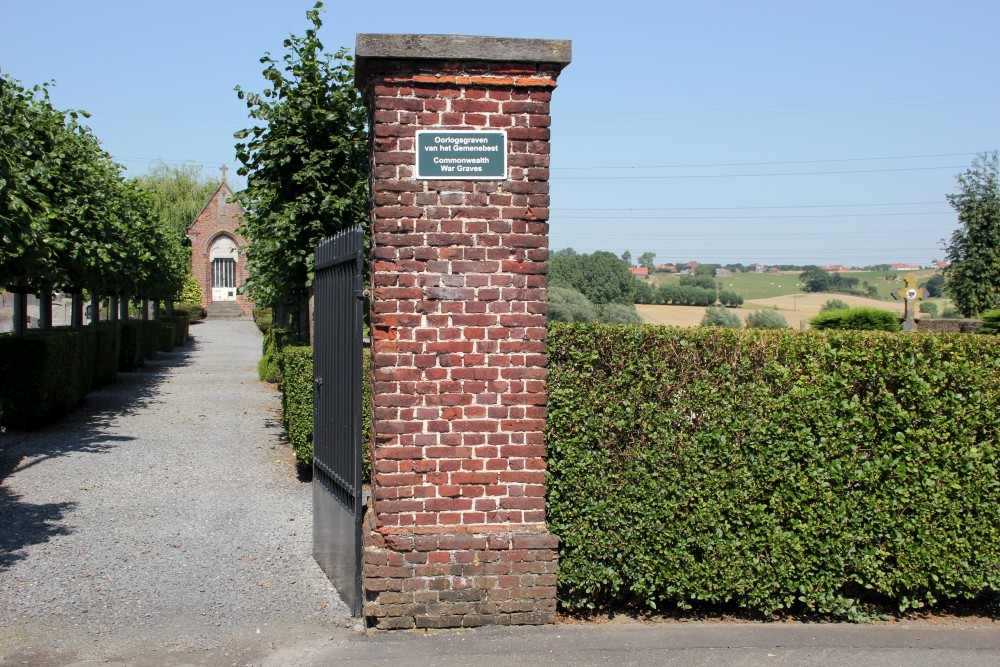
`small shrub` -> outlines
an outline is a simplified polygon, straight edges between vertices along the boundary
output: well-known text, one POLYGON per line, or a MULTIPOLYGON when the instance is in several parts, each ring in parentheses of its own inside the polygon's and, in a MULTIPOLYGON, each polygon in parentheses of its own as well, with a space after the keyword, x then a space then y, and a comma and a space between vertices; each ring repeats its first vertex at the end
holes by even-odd
POLYGON ((721 304, 726 307, 735 308, 744 304, 744 297, 736 292, 728 290, 723 290, 719 292, 718 298, 721 304))
POLYGON ((919 310, 922 313, 924 313, 933 317, 938 314, 938 309, 936 305, 932 302, 924 302, 920 303, 919 310))
POLYGON ((778 312, 771 310, 757 310, 747 315, 746 324, 747 328, 764 329, 785 329, 788 325, 786 319, 778 312))
POLYGON ((271 308, 255 308, 253 311, 253 318, 255 323, 262 334, 266 334, 271 327, 273 318, 271 308))
POLYGON ((188 273, 185 278, 178 300, 183 303, 194 303, 201 304, 203 293, 201 284, 193 274, 188 273))
POLYGON ((200 302, 179 302, 174 304, 174 312, 178 313, 182 312, 187 314, 189 323, 193 323, 203 320, 207 315, 206 310, 202 307, 200 302))
POLYGON ((946 319, 962 319, 963 317, 962 313, 953 306, 949 305, 950 306, 945 306, 941 314, 941 318, 946 319))
POLYGON ((825 330, 875 330, 896 332, 902 330, 898 315, 890 311, 865 307, 863 308, 849 308, 845 310, 835 310, 821 313, 810 320, 811 328, 825 330))
POLYGON ((706 309, 706 312, 701 322, 701 327, 742 328, 742 323, 740 319, 736 314, 731 312, 726 308, 722 306, 713 306, 706 309))
POLYGON ((995 335, 1000 334, 1000 310, 991 310, 981 313, 982 326, 977 333, 995 335))
POLYGON ((549 288, 549 306, 548 319, 552 321, 572 323, 573 322, 595 322, 598 318, 596 308, 581 292, 569 288, 554 286, 549 288))
POLYGON ((851 308, 848 304, 842 300, 838 299, 830 299, 824 303, 820 309, 820 313, 823 313, 838 310, 845 310, 851 308))
POLYGON ((166 352, 170 352, 174 349, 175 343, 175 324, 171 321, 166 321, 162 319, 159 322, 159 328, 157 334, 157 347, 158 351, 166 352))
POLYGON ((642 319, 634 306, 622 304, 609 303, 597 307, 599 320, 606 323, 627 324, 635 324, 642 323, 642 319))
POLYGON ((314 390, 313 349, 307 346, 287 346, 281 350, 281 383, 283 415, 283 421, 298 463, 303 466, 311 466, 313 458, 313 438, 314 390))

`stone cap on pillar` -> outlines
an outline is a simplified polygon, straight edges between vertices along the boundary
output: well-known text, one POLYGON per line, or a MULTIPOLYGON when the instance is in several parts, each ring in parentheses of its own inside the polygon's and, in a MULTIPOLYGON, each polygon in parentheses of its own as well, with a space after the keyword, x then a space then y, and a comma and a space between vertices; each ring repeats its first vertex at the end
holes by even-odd
POLYGON ((458 35, 412 34, 382 34, 360 33, 356 37, 356 86, 365 80, 378 61, 405 60, 465 61, 544 64, 559 71, 571 62, 571 40, 535 39, 458 35))

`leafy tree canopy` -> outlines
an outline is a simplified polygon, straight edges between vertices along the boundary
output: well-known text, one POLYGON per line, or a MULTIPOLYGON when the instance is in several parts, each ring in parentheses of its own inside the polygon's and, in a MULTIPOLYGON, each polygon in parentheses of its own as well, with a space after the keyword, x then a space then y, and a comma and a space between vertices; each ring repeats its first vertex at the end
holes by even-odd
POLYGON ((266 53, 261 59, 266 87, 260 94, 235 88, 240 99, 245 100, 253 126, 235 133, 237 157, 243 165, 237 173, 247 177, 247 188, 236 196, 247 212, 240 233, 248 240, 247 263, 249 274, 246 289, 261 306, 291 302, 291 289, 312 285, 315 246, 328 235, 366 221, 368 174, 366 116, 359 93, 353 86, 353 58, 344 47, 333 54, 326 53, 319 38, 321 2, 305 14, 312 25, 301 37, 293 35, 283 41, 286 53, 279 62, 266 53))
POLYGON ((150 193, 154 209, 164 222, 184 235, 208 201, 218 186, 214 180, 203 176, 201 167, 193 162, 186 162, 179 166, 172 166, 159 162, 151 167, 146 174, 138 179, 150 193))
POLYGON ((985 310, 1000 308, 1000 170, 998 166, 998 154, 996 150, 978 155, 967 170, 956 177, 959 192, 947 196, 948 202, 957 213, 959 228, 953 232, 946 256, 951 265, 945 269, 949 293, 957 308, 966 316, 973 316, 985 310))
POLYGON ((629 270, 627 263, 610 252, 598 251, 591 254, 579 254, 571 249, 566 249, 551 254, 549 264, 550 285, 571 288, 582 293, 590 301, 595 304, 618 303, 631 305, 635 303, 637 281, 629 270))

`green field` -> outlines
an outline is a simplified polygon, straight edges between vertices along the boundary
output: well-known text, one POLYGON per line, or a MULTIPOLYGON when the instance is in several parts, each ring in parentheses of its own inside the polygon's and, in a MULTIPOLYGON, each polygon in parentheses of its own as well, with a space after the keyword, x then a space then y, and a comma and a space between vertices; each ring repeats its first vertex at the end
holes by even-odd
MULTIPOLYGON (((787 272, 778 274, 760 273, 735 273, 730 277, 717 279, 724 289, 733 291, 743 296, 747 300, 771 298, 801 292, 800 272, 787 272)), ((866 281, 877 289, 880 299, 892 301, 891 292, 895 289, 904 286, 904 277, 910 272, 875 271, 845 273, 844 276, 859 278, 859 288, 863 289, 866 281)), ((678 275, 655 274, 651 280, 655 284, 680 280, 678 275)), ((912 273, 917 277, 918 282, 922 282, 934 275, 936 270, 922 270, 912 273)))

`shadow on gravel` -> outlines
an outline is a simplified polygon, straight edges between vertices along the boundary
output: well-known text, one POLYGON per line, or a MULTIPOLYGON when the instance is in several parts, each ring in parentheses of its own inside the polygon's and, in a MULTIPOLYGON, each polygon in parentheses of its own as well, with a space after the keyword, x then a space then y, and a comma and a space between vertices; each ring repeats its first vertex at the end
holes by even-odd
POLYGON ((131 437, 113 434, 110 428, 117 417, 138 413, 160 400, 156 397, 169 369, 193 364, 193 355, 198 348, 197 341, 192 340, 186 345, 169 353, 161 353, 136 372, 119 373, 117 382, 90 393, 72 413, 57 423, 32 431, 9 431, 0 435, 0 572, 27 556, 27 547, 45 542, 54 536, 67 534, 71 531, 59 522, 77 506, 74 502, 32 504, 16 493, 3 481, 49 460, 69 455, 108 453, 123 442, 135 440, 131 437))

